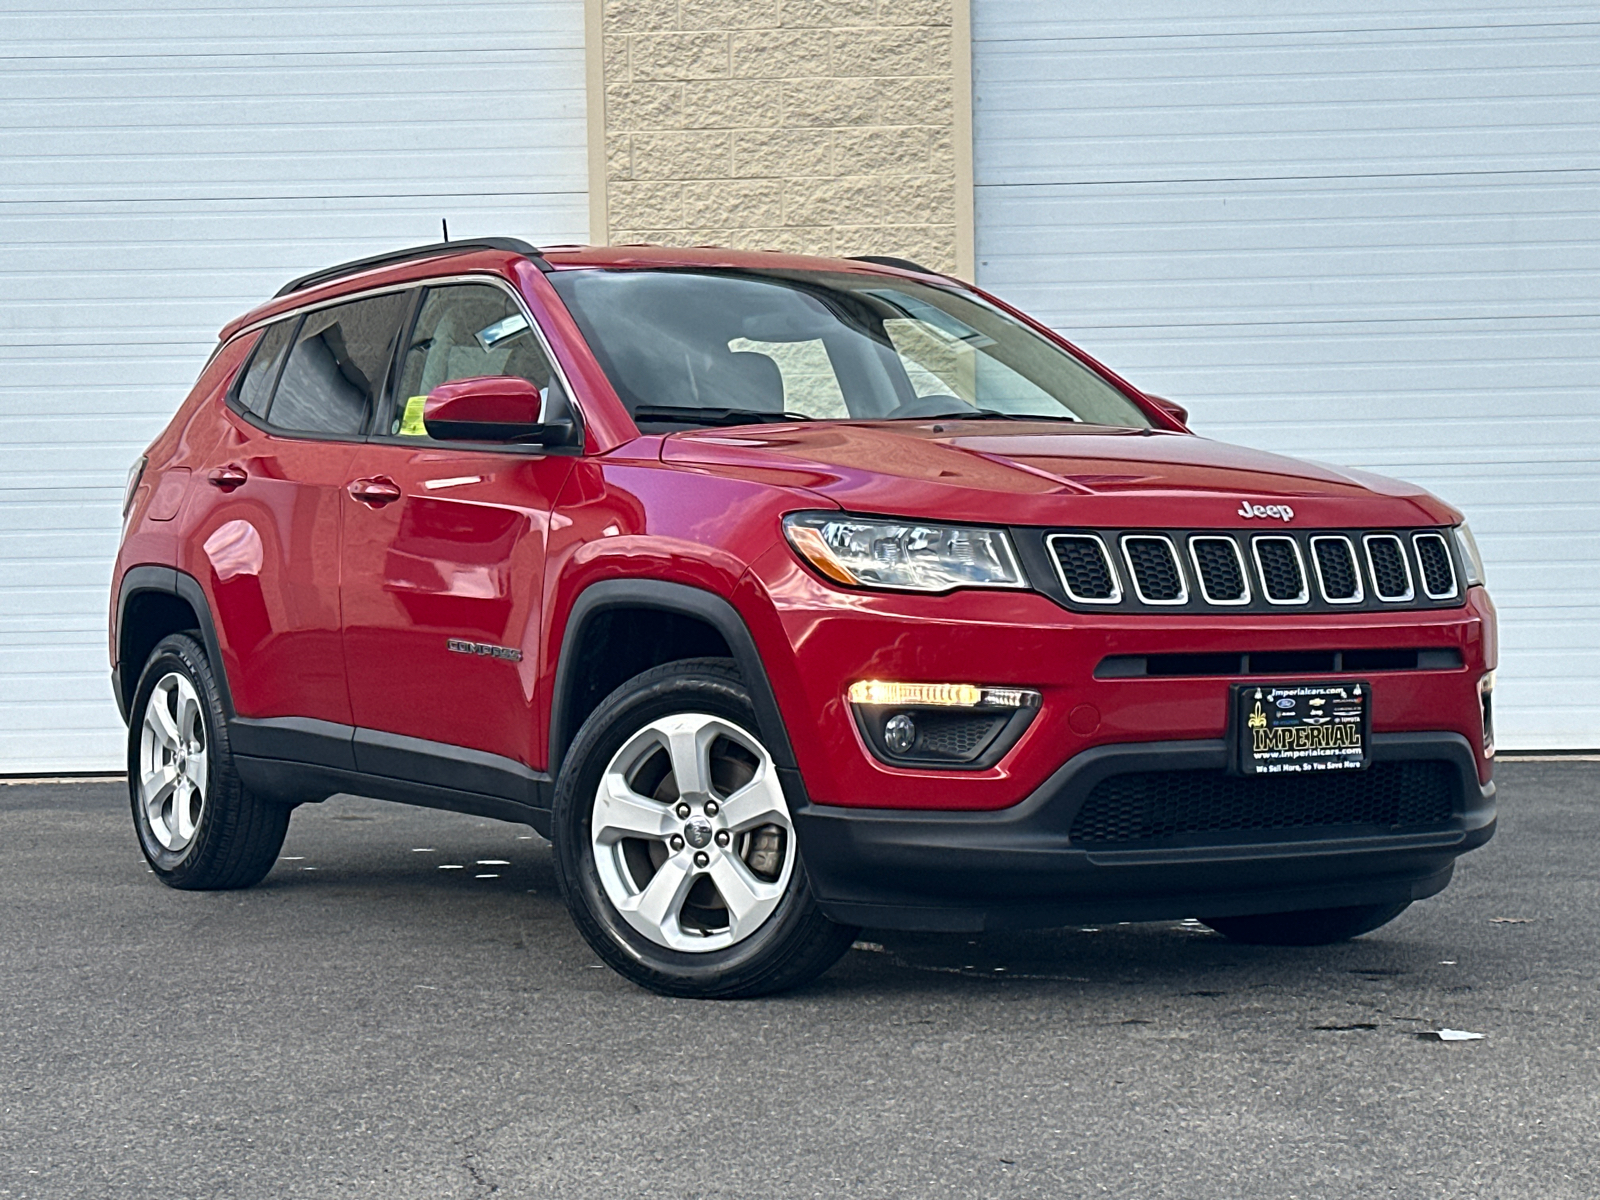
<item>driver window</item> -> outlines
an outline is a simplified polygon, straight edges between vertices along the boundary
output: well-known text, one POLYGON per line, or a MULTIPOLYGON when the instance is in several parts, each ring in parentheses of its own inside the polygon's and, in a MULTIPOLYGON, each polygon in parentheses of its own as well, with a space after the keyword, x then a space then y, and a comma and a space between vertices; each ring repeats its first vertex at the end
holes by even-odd
POLYGON ((407 437, 427 437, 422 413, 427 394, 446 382, 483 376, 508 375, 527 379, 545 393, 554 373, 537 337, 514 299, 502 288, 488 284, 461 284, 432 288, 425 295, 401 364, 400 383, 389 433, 407 437))

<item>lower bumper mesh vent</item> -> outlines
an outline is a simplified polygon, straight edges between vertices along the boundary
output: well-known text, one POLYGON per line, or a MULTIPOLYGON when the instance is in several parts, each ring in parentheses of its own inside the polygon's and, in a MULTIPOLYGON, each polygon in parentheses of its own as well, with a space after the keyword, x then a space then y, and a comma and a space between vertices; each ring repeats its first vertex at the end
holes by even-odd
POLYGON ((1445 761, 1377 763, 1366 770, 1297 776, 1241 777, 1218 771, 1137 772, 1108 777, 1095 786, 1071 825, 1070 840, 1079 847, 1119 846, 1190 834, 1362 826, 1397 828, 1434 825, 1451 818, 1458 784, 1456 769, 1445 761))

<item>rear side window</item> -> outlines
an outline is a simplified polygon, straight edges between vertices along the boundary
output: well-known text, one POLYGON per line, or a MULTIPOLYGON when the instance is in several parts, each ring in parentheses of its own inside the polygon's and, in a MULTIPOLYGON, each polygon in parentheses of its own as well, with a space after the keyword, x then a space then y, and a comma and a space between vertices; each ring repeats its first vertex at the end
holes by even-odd
POLYGON ((270 425, 289 432, 336 436, 360 434, 384 387, 402 317, 411 297, 408 293, 393 293, 314 311, 305 316, 281 376, 267 416, 270 425))
POLYGON ((258 341, 237 392, 237 401, 241 407, 258 417, 264 417, 297 317, 268 326, 258 341))

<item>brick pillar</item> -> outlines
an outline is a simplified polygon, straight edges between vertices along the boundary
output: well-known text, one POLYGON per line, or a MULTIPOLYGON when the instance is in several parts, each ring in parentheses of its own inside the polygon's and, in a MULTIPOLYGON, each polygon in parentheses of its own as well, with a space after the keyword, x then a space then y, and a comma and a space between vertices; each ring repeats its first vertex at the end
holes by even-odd
POLYGON ((908 257, 938 269, 971 272, 969 59, 963 0, 590 0, 590 39, 591 105, 592 240, 613 243, 711 244, 831 255, 888 254, 908 257))

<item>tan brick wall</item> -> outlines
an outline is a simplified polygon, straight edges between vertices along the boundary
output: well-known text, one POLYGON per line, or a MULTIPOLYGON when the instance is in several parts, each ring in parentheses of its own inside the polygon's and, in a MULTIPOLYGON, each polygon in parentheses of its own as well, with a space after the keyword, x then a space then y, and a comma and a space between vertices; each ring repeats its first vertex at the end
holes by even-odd
POLYGON ((970 224, 970 168, 962 162, 969 116, 962 72, 967 70, 963 0, 589 0, 602 44, 591 48, 591 98, 602 100, 603 118, 591 164, 604 175, 595 197, 594 240, 614 243, 709 244, 835 255, 893 254, 954 272, 970 258, 960 231, 970 224))

